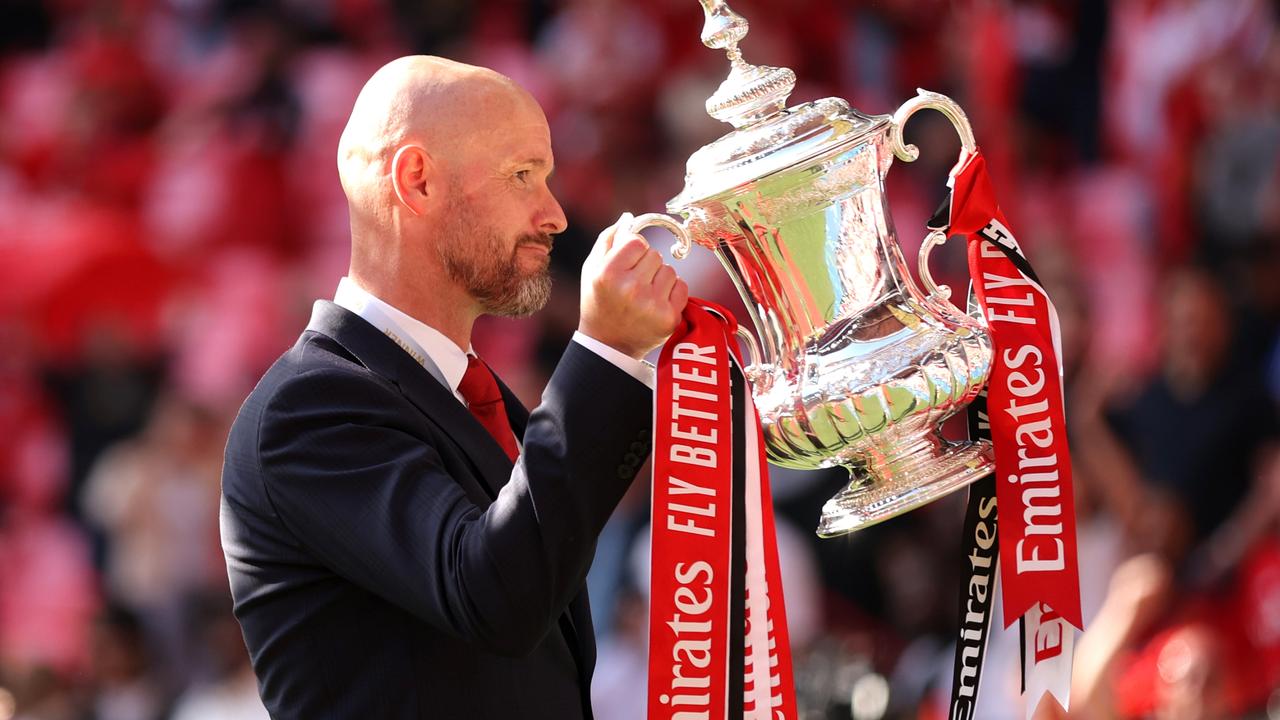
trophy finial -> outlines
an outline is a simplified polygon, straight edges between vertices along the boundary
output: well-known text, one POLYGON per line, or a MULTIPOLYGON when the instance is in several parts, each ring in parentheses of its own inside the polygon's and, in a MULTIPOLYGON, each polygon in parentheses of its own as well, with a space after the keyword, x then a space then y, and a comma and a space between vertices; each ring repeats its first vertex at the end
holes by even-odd
POLYGON ((743 60, 738 44, 747 34, 749 25, 745 18, 733 11, 724 0, 700 0, 706 18, 701 37, 703 43, 710 48, 725 49, 731 64, 730 74, 706 103, 707 112, 714 118, 732 124, 735 128, 742 127, 782 109, 795 84, 795 74, 791 69, 751 65, 743 60))
POLYGON ((708 47, 715 49, 734 48, 749 31, 749 23, 741 16, 735 12, 722 0, 700 0, 704 10, 705 21, 700 40, 708 47))

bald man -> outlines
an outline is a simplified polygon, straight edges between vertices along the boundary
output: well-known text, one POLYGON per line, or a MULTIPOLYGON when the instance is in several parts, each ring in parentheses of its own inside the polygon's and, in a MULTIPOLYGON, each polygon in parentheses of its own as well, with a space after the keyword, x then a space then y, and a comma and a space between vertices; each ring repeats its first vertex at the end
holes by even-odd
POLYGON ((473 323, 482 314, 517 316, 537 311, 549 295, 548 254, 567 221, 546 184, 554 164, 546 119, 529 93, 492 71, 430 57, 408 57, 382 67, 361 91, 338 146, 338 170, 350 207, 352 258, 333 302, 317 301, 309 326, 252 391, 230 432, 223 475, 221 531, 235 605, 265 703, 274 718, 590 718, 589 687, 595 652, 584 582, 598 534, 649 452, 652 379, 640 358, 672 333, 687 299, 687 287, 641 237, 609 228, 602 232, 582 270, 580 327, 530 415, 475 354, 470 342, 473 323))

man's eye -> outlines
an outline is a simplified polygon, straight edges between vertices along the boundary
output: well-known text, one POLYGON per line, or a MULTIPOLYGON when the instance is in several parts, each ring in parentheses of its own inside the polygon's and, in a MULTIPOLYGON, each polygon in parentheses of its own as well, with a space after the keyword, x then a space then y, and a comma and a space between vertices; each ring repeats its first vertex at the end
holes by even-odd
POLYGON ((529 178, 530 172, 529 170, 521 170, 514 173, 514 177, 521 182, 527 182, 529 178))

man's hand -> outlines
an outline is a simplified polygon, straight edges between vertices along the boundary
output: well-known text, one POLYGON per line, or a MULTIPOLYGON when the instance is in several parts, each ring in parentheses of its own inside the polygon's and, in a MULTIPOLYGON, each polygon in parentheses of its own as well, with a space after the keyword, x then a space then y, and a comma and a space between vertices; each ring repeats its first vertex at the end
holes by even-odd
POLYGON ((582 274, 579 331, 633 358, 639 359, 666 340, 676 328, 688 299, 688 287, 640 235, 617 229, 629 226, 633 216, 624 212, 618 222, 602 231, 584 265, 582 274))

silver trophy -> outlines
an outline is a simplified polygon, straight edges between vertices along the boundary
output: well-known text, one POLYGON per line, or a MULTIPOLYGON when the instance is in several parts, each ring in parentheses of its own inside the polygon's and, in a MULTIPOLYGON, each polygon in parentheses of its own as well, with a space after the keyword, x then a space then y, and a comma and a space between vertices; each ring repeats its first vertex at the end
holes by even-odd
POLYGON ((708 47, 726 49, 732 67, 729 76, 706 103, 710 115, 733 125, 734 131, 695 152, 688 160, 685 188, 666 207, 684 221, 653 212, 636 218, 633 230, 658 225, 679 238, 671 254, 683 259, 695 243, 714 252, 742 295, 760 342, 746 334, 751 363, 747 370, 771 462, 788 468, 811 469, 842 465, 850 470, 851 483, 825 504, 817 533, 825 537, 851 532, 919 507, 988 474, 993 469, 989 442, 950 442, 940 435, 940 424, 975 398, 989 375, 993 349, 982 318, 969 316, 949 302, 949 289, 935 285, 927 265, 929 252, 947 239, 939 231, 927 236, 919 255, 920 290, 907 270, 885 202, 883 180, 895 156, 913 162, 918 148, 903 144, 902 127, 910 116, 924 107, 941 111, 956 127, 962 139, 962 158, 976 146, 965 114, 951 98, 923 91, 892 115, 866 116, 836 97, 787 108, 784 104, 796 81, 792 70, 746 64, 737 45, 747 33, 748 23, 720 0, 700 0, 707 17, 701 39, 708 47))

